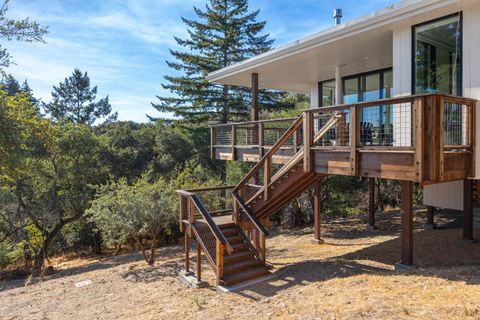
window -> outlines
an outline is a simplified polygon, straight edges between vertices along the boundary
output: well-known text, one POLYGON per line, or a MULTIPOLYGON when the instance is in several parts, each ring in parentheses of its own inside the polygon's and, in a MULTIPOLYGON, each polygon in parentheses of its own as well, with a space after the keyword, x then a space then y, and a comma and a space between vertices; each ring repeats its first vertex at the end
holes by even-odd
POLYGON ((414 45, 413 56, 414 60, 413 67, 414 84, 413 87, 415 93, 426 93, 437 92, 462 96, 462 31, 461 24, 462 18, 460 13, 454 15, 429 22, 413 27, 414 45))
MULTIPOLYGON (((392 68, 344 78, 343 82, 344 88, 344 103, 349 104, 359 102, 372 101, 389 98, 393 97, 393 73, 392 68)), ((361 145, 393 145, 393 114, 392 105, 379 105, 362 109, 361 118, 361 145)))
POLYGON ((328 81, 320 82, 319 87, 320 106, 331 106, 335 105, 335 90, 336 92, 335 85, 335 80, 330 80, 328 81))

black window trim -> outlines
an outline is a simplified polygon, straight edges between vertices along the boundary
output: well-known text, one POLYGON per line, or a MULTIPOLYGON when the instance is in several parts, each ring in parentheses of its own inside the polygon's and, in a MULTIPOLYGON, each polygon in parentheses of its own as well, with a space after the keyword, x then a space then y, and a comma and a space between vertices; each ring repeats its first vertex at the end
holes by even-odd
MULTIPOLYGON (((411 26, 411 41, 412 39, 411 47, 411 89, 412 95, 416 95, 416 63, 415 61, 416 55, 415 51, 416 47, 416 40, 415 29, 421 26, 433 23, 450 18, 455 16, 459 16, 460 29, 459 29, 461 38, 459 47, 460 51, 461 58, 460 65, 460 87, 461 95, 463 95, 464 84, 463 83, 463 47, 464 43, 463 22, 463 11, 458 11, 458 12, 420 23, 411 26)), ((454 95, 458 95, 455 92, 454 95)))

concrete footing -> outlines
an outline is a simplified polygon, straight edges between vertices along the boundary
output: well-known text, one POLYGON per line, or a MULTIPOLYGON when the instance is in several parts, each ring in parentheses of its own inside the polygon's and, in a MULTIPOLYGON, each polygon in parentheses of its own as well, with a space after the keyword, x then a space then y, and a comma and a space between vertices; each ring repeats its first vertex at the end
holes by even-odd
POLYGON ((179 274, 179 279, 190 288, 198 289, 199 288, 204 288, 208 286, 208 283, 204 281, 198 281, 193 272, 189 272, 181 271, 179 274))
POLYGON ((395 269, 396 271, 405 272, 409 272, 415 269, 417 267, 414 265, 410 265, 402 264, 401 262, 397 262, 396 264, 395 262, 395 269))
POLYGON ((425 224, 424 227, 425 230, 433 230, 437 229, 437 225, 435 224, 425 224))

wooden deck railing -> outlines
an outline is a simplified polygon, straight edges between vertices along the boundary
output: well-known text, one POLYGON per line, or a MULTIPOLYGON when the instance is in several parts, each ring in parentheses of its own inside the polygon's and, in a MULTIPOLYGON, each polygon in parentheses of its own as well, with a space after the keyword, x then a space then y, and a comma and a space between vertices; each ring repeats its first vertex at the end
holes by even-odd
MULTIPOLYGON (((200 193, 218 191, 226 195, 231 193, 229 191, 235 186, 223 186, 221 187, 214 187, 184 190, 176 190, 180 197, 180 228, 185 234, 186 271, 189 272, 189 251, 190 239, 195 238, 197 242, 197 264, 196 262, 198 282, 201 278, 201 263, 200 259, 202 249, 209 263, 216 272, 217 284, 223 275, 223 260, 225 251, 229 254, 233 252, 233 248, 214 221, 212 215, 206 208, 198 195, 200 193)), ((221 214, 232 210, 218 210, 216 214, 221 214)))
POLYGON ((267 171, 273 164, 285 164, 303 147, 304 169, 329 174, 337 174, 397 179, 401 178, 425 184, 462 179, 474 175, 475 129, 475 112, 477 100, 441 94, 425 94, 396 98, 305 110, 302 115, 303 126, 299 126, 299 120, 285 119, 218 125, 212 126, 212 157, 218 159, 257 162, 266 162, 264 156, 274 148, 275 155, 267 165, 267 171), (333 114, 337 114, 339 119, 322 138, 314 142, 313 137, 333 114), (270 135, 272 126, 276 128, 280 144, 265 143, 265 136, 270 135), (239 140, 239 131, 243 137, 239 140))

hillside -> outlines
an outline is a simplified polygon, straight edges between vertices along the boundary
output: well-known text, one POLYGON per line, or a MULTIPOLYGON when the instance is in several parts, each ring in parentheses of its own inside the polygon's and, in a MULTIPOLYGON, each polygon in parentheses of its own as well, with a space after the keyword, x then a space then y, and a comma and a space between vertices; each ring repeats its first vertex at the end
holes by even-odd
MULTIPOLYGON (((420 268, 409 274, 396 273, 392 267, 399 257, 398 248, 399 213, 390 213, 381 215, 378 232, 368 234, 359 219, 338 219, 323 225, 325 245, 311 244, 312 234, 308 229, 291 232, 275 231, 268 241, 268 260, 275 268, 276 279, 248 287, 235 293, 218 293, 212 288, 196 290, 184 287, 176 276, 182 265, 182 245, 159 249, 159 258, 154 267, 147 267, 139 254, 127 254, 115 257, 92 258, 86 257, 52 259, 52 264, 61 271, 47 279, 35 279, 26 287, 23 281, 0 282, 0 319, 235 319, 251 317, 257 319, 347 319, 370 318, 423 319, 478 319, 480 315, 480 244, 461 240, 461 231, 454 215, 445 215, 439 222, 444 229, 429 231, 422 230, 423 214, 417 213, 415 229, 415 259, 420 268), (75 283, 91 279, 92 285, 76 288, 75 283)), ((204 276, 212 283, 214 274, 205 268, 204 276)))

